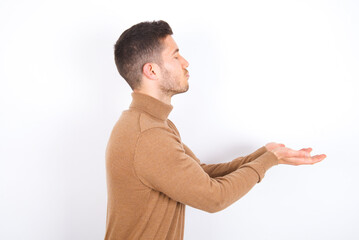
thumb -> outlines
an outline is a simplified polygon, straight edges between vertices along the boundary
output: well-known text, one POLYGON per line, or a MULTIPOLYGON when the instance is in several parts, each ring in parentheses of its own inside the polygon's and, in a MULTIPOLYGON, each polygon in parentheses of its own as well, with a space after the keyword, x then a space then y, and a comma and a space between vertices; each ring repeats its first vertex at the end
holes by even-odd
POLYGON ((304 148, 299 151, 304 152, 304 156, 302 157, 311 157, 310 153, 312 150, 312 148, 304 148))
POLYGON ((309 153, 312 151, 312 148, 303 148, 298 151, 305 151, 309 153))

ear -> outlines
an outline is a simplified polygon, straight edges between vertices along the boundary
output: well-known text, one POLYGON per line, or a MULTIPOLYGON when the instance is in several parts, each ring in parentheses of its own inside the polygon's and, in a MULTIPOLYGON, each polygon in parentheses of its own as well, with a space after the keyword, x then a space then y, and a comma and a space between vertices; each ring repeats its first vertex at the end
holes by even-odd
POLYGON ((148 79, 153 80, 158 80, 160 75, 160 69, 158 65, 154 63, 146 63, 143 67, 143 73, 148 79))

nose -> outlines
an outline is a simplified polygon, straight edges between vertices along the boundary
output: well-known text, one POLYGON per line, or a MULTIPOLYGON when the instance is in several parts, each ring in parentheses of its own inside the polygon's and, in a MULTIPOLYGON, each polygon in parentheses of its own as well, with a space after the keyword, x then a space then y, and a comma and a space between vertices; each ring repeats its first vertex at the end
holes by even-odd
POLYGON ((187 60, 184 58, 183 57, 184 62, 183 66, 184 64, 184 68, 188 68, 189 64, 187 60))

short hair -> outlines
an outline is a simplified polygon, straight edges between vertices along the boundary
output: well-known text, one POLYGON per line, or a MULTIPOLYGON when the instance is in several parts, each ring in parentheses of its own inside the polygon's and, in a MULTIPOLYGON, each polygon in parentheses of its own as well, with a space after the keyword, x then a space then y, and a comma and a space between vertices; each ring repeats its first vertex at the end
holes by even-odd
POLYGON ((161 54, 164 48, 163 41, 166 36, 173 34, 172 30, 168 23, 162 20, 149 22, 149 21, 139 23, 124 31, 119 38, 114 46, 114 56, 117 69, 120 74, 130 86, 132 90, 139 88, 141 84, 142 70, 144 65, 149 62, 153 62, 162 66, 162 58, 161 54))

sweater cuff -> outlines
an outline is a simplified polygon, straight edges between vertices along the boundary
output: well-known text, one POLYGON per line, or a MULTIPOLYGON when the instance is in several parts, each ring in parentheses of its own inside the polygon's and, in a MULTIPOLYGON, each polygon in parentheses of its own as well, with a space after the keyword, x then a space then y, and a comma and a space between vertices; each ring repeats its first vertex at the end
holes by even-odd
POLYGON ((266 171, 270 168, 275 165, 278 165, 278 159, 276 155, 270 151, 268 151, 253 161, 243 165, 242 167, 248 167, 253 169, 258 175, 258 184, 264 178, 266 171))
POLYGON ((253 154, 255 157, 253 158, 257 158, 262 155, 266 152, 268 151, 266 147, 264 146, 262 146, 262 147, 255 151, 253 154))

